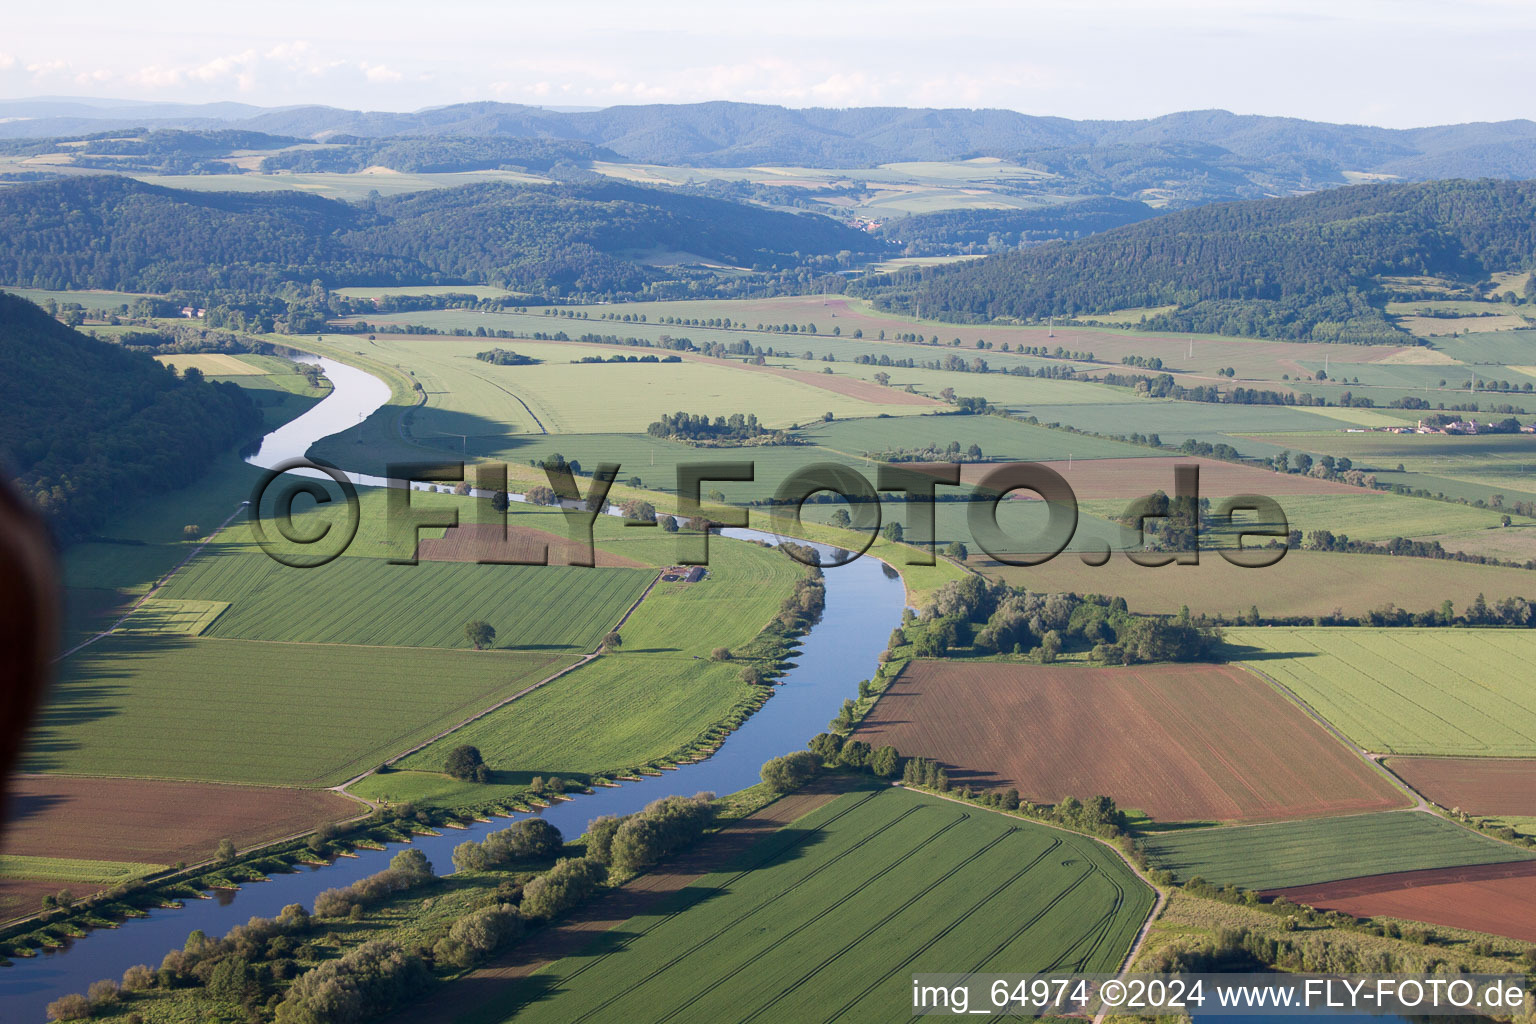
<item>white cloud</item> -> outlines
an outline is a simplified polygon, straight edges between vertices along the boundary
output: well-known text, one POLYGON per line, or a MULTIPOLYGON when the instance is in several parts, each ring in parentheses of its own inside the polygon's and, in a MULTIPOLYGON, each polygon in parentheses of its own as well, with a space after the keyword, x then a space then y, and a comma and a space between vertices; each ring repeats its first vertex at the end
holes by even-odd
POLYGON ((725 99, 804 106, 907 105, 1002 107, 1074 117, 1137 117, 1201 107, 1402 125, 1525 115, 1521 74, 1536 44, 1536 8, 1526 0, 1354 0, 1169 0, 1153 5, 1141 0, 956 0, 937 8, 928 0, 829 3, 825 0, 775 0, 774 4, 723 5, 713 0, 660 0, 640 5, 610 0, 519 8, 513 19, 486 0, 446 0, 426 18, 408 0, 377 0, 364 19, 353 5, 267 0, 260 23, 188 0, 159 0, 154 25, 118 2, 78 0, 69 10, 29 4, 7 12, 0 85, 13 94, 69 91, 88 83, 97 94, 203 102, 233 96, 255 103, 322 103, 371 109, 410 109, 474 99, 559 103, 670 102, 725 99), (1433 68, 1434 89, 1401 88, 1417 68, 1433 68))

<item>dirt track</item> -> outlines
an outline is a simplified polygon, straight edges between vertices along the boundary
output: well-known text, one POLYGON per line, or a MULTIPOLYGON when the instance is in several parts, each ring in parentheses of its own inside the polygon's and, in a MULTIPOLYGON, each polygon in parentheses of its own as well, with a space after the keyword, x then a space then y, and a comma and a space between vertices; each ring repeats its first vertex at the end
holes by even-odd
POLYGON ((486 965, 434 993, 429 1004, 407 1006, 387 1019, 396 1024, 451 1024, 498 999, 509 1014, 514 1008, 513 983, 585 947, 597 936, 656 906, 666 897, 697 881, 782 827, 833 800, 841 791, 832 783, 820 782, 782 799, 709 838, 662 869, 640 877, 571 915, 556 926, 536 932, 486 965))

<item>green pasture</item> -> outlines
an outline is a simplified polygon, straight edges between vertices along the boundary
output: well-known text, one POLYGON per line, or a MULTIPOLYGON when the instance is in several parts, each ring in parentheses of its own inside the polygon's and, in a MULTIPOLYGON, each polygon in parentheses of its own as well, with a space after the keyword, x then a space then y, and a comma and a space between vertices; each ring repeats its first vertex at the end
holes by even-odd
POLYGON ((1443 490, 1439 477, 1487 488, 1477 496, 1494 491, 1513 497, 1536 495, 1536 443, 1529 434, 1468 435, 1369 433, 1316 435, 1311 433, 1286 436, 1258 435, 1260 439, 1298 451, 1349 457, 1358 469, 1387 474, 1382 478, 1435 492, 1443 490), (1396 472, 1400 464, 1406 475, 1396 472))
POLYGON ((1444 560, 1293 550, 1277 563, 1259 570, 1233 566, 1214 551, 1204 552, 1198 565, 1141 566, 1118 554, 1103 566, 1090 566, 1068 553, 1039 566, 995 566, 973 547, 971 565, 989 577, 1036 592, 1100 593, 1125 597, 1133 612, 1177 615, 1184 605, 1193 613, 1234 619, 1255 604, 1266 617, 1360 615, 1392 603, 1416 612, 1437 608, 1441 600, 1451 599, 1457 609, 1465 609, 1481 592, 1490 603, 1509 597, 1536 594, 1532 573, 1526 570, 1444 560))
POLYGON ((406 286, 351 286, 334 289, 334 294, 351 299, 375 299, 387 296, 416 296, 471 295, 478 299, 504 298, 517 294, 501 288, 479 285, 465 284, 460 285, 406 286))
POLYGON ((198 600, 179 600, 156 597, 141 602, 115 631, 121 633, 141 633, 192 636, 201 635, 229 607, 226 602, 198 600))
POLYGON ((852 456, 937 445, 942 448, 956 442, 964 453, 973 443, 982 450, 983 457, 1023 461, 1045 461, 1155 456, 1160 453, 1147 447, 1052 430, 994 416, 956 415, 934 415, 897 418, 866 418, 814 424, 801 429, 798 435, 817 445, 852 456))
POLYGON ((1275 889, 1392 872, 1486 864, 1531 859, 1536 853, 1492 840, 1431 814, 1415 811, 1391 812, 1245 826, 1176 831, 1146 836, 1142 841, 1153 866, 1172 871, 1181 881, 1197 876, 1218 885, 1232 885, 1251 890, 1275 889))
MULTIPOLYGON (((1536 630, 1482 628, 1263 628, 1228 628, 1225 641, 1233 648, 1230 656, 1282 684, 1361 747, 1381 753, 1440 755, 1536 756, 1536 690, 1530 686, 1530 666, 1536 659, 1536 630)), ((1425 589, 1415 598, 1404 594, 1401 604, 1432 607, 1440 596, 1425 589)))
MULTIPOLYGON (((1356 540, 1380 542, 1395 538, 1422 539, 1430 536, 1499 528, 1500 513, 1452 502, 1371 492, 1326 494, 1279 494, 1272 496, 1284 512, 1290 530, 1301 530, 1305 535, 1323 529, 1356 540)), ((1125 511, 1125 502, 1092 500, 1083 502, 1086 510, 1105 517, 1125 511)), ((1258 518, 1249 513, 1245 523, 1259 523, 1258 518)))
POLYGON ((0 879, 15 879, 39 881, 53 881, 102 886, 116 885, 164 870, 166 866, 157 864, 0 854, 0 879))
MULTIPOLYGON (((428 404, 414 414, 410 426, 412 435, 450 434, 497 437, 521 433, 641 433, 662 414, 681 410, 719 415, 754 411, 767 426, 784 427, 820 418, 826 411, 841 416, 926 412, 922 406, 873 404, 799 381, 748 369, 689 360, 676 363, 581 364, 573 359, 635 352, 601 345, 481 338, 402 339, 380 334, 376 342, 380 357, 408 369, 427 392, 428 404), (533 366, 498 366, 475 359, 476 353, 499 346, 543 361, 533 366)), ((494 315, 455 310, 441 313, 483 318, 494 315)))
POLYGON ((1494 332, 1468 333, 1453 338, 1442 336, 1434 339, 1434 348, 1460 361, 1469 364, 1487 363, 1509 366, 1536 364, 1536 330, 1527 329, 1494 332))
MULTIPOLYGON (((582 777, 621 770, 666 757, 705 733, 749 696, 751 688, 740 680, 741 665, 676 655, 609 653, 472 723, 396 764, 399 769, 442 772, 447 753, 463 743, 476 746, 494 772, 493 781, 524 783, 534 776, 582 777)), ((362 792, 385 792, 390 782, 387 776, 362 792)))
POLYGON ((716 647, 738 648, 750 642, 776 614, 806 568, 783 552, 746 543, 712 539, 706 577, 695 583, 659 581, 622 629, 623 653, 652 653, 678 657, 708 656, 716 647))
POLYGON ((292 191, 310 193, 344 201, 364 200, 374 191, 386 196, 488 182, 505 182, 519 184, 546 184, 548 179, 513 171, 501 170, 479 171, 435 173, 413 173, 389 171, 381 173, 329 173, 323 172, 184 175, 133 174, 128 175, 148 184, 189 191, 242 192, 292 191))
POLYGON ((911 1013, 911 974, 934 971, 1114 971, 1152 905, 1153 896, 1112 851, 1090 839, 896 789, 846 794, 749 848, 656 908, 596 938, 589 948, 515 984, 504 1002, 475 1020, 532 1023, 579 1020, 736 1019, 890 1021, 911 1013))
POLYGON ((58 304, 75 303, 87 310, 114 312, 121 306, 131 306, 143 294, 104 290, 49 290, 5 285, 0 287, 0 291, 12 293, 39 305, 50 299, 58 304))
POLYGON ((220 549, 206 553, 180 572, 159 593, 168 598, 230 602, 230 608, 213 623, 208 635, 221 638, 335 644, 462 648, 468 646, 462 631, 467 621, 482 619, 497 629, 496 648, 579 652, 592 649, 655 577, 651 570, 429 562, 397 566, 380 559, 340 558, 314 569, 290 568, 260 553, 235 553, 220 549))
POLYGON ((462 652, 355 646, 349 648, 163 636, 108 637, 65 660, 59 667, 59 679, 31 737, 22 770, 274 785, 324 786, 340 783, 558 670, 571 659, 548 653, 462 652))

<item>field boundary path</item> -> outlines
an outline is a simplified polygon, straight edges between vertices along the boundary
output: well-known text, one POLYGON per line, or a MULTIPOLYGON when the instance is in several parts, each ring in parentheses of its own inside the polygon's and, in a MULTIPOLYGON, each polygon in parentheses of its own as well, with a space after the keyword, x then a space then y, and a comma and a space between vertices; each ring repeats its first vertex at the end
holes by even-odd
MULTIPOLYGON (((371 807, 376 806, 373 802, 347 791, 349 787, 376 773, 380 767, 387 767, 468 726, 509 704, 591 662, 599 656, 599 652, 592 652, 584 655, 575 662, 503 699, 406 750, 390 757, 380 764, 330 789, 366 803, 371 807)), ((626 610, 610 631, 619 631, 652 590, 663 575, 659 570, 652 581, 626 610)))
POLYGON ((54 663, 59 662, 96 642, 113 632, 147 600, 151 598, 168 580, 183 568, 194 558, 220 533, 235 519, 249 502, 242 501, 228 517, 179 562, 155 581, 148 590, 137 599, 121 616, 105 629, 96 633, 69 650, 55 657, 54 663))
POLYGON ((835 780, 823 778, 710 835, 671 862, 630 881, 498 954, 493 960, 429 994, 430 1003, 407 1004, 384 1020, 398 1024, 452 1024, 488 1007, 491 1002, 504 994, 503 988, 587 947, 597 936, 619 926, 639 914, 649 912, 668 897, 707 876, 784 827, 828 803, 845 791, 835 780))

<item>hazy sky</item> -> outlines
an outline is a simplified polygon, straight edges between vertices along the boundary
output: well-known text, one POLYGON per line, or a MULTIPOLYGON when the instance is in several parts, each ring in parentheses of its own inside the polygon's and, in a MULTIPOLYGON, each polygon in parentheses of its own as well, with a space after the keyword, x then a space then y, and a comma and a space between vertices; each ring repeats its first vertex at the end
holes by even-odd
POLYGON ((1200 107, 1397 127, 1536 116, 1532 69, 1536 56, 1536 4, 1528 0, 1071 0, 842 2, 838 0, 587 2, 339 2, 266 0, 251 4, 80 0, 64 5, 10 1, 0 33, 0 97, 67 95, 195 102, 233 100, 265 105, 319 103, 366 109, 406 110, 476 99, 580 106, 727 99, 801 106, 913 105, 995 107, 1078 118, 1134 118, 1200 107))

